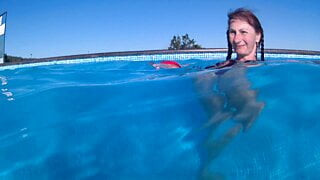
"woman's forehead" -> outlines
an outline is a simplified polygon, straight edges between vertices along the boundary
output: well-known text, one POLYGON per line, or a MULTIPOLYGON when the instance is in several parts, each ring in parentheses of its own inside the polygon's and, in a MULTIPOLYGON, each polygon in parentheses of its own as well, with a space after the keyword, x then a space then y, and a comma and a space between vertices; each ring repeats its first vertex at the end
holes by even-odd
POLYGON ((231 19, 229 23, 230 23, 229 26, 230 29, 239 28, 246 28, 253 29, 253 28, 247 21, 239 19, 231 19))

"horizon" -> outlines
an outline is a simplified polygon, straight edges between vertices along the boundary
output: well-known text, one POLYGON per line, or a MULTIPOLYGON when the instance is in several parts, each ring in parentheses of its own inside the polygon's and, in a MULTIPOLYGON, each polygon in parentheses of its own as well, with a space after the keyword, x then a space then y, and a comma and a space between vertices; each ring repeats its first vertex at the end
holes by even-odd
POLYGON ((246 0, 231 2, 214 2, 207 0, 200 1, 190 0, 185 1, 179 0, 174 1, 164 0, 157 1, 145 0, 136 1, 126 0, 119 2, 108 1, 104 2, 95 1, 83 2, 55 0, 50 2, 33 1, 29 2, 12 2, 5 0, 1 3, 0 14, 7 11, 6 47, 5 51, 7 55, 28 58, 38 58, 111 52, 158 50, 167 49, 173 36, 187 34, 204 48, 227 48, 225 33, 227 22, 227 13, 239 7, 243 7, 253 10, 261 22, 265 33, 265 49, 291 49, 298 50, 319 51, 320 49, 317 45, 320 40, 320 36, 317 31, 320 25, 313 20, 320 19, 319 7, 320 2, 316 1, 286 0, 280 2, 273 0, 267 2, 260 0, 253 2, 246 0))

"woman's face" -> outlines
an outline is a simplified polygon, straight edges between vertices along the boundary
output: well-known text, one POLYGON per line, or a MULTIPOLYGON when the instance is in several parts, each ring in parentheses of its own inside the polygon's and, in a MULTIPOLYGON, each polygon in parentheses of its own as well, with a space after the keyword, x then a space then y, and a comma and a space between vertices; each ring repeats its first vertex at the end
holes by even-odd
POLYGON ((245 21, 238 19, 233 19, 230 21, 229 30, 229 40, 234 50, 237 54, 237 59, 241 61, 250 60, 256 60, 256 48, 257 48, 256 44, 260 41, 261 37, 261 33, 256 33, 253 27, 245 21))

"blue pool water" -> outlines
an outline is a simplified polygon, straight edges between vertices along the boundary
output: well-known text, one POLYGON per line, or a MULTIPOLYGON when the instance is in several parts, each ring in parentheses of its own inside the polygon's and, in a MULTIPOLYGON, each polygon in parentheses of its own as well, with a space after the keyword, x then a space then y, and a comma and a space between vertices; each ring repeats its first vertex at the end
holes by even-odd
POLYGON ((179 62, 187 66, 181 69, 156 70, 146 61, 113 61, 94 63, 49 65, 0 70, 0 179, 164 179, 320 179, 320 173, 320 121, 318 112, 320 107, 320 66, 317 60, 307 59, 298 59, 294 61, 283 58, 269 58, 269 60, 257 67, 246 68, 240 65, 217 75, 216 70, 202 70, 207 65, 212 64, 218 60, 208 61, 192 59, 179 62))

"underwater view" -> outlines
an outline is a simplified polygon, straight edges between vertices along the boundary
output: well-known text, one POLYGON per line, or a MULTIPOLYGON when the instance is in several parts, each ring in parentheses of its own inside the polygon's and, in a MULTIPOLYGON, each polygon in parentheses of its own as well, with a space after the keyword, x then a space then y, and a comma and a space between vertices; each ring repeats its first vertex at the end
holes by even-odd
POLYGON ((221 60, 205 60, 193 59, 178 61, 183 67, 178 69, 156 69, 150 65, 150 61, 115 61, 92 63, 46 65, 40 66, 0 70, 0 179, 104 179, 113 180, 128 179, 132 180, 149 179, 276 179, 320 179, 320 144, 318 138, 320 134, 320 117, 318 113, 320 108, 320 61, 309 59, 286 59, 268 58, 264 62, 248 67, 241 64, 222 70, 204 69, 207 65, 211 65, 221 60))

